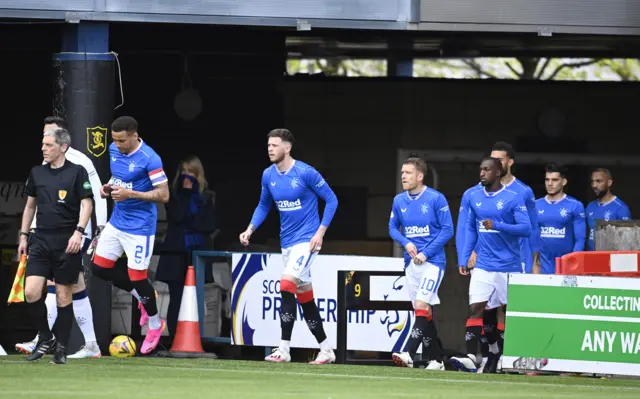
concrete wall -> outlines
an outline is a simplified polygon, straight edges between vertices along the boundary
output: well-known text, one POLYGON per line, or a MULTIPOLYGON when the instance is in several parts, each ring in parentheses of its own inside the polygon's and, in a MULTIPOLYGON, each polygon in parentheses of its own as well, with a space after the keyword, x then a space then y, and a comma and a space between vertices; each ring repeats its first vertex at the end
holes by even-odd
MULTIPOLYGON (((635 152, 640 142, 637 133, 637 99, 640 92, 640 85, 606 84, 583 84, 512 82, 412 80, 391 81, 351 80, 297 81, 283 84, 286 127, 292 130, 297 140, 293 155, 318 168, 332 186, 359 186, 367 188, 367 234, 369 239, 378 239, 386 242, 367 246, 361 243, 334 243, 332 247, 342 253, 392 256, 387 231, 388 216, 393 197, 396 193, 396 148, 459 150, 487 150, 495 141, 504 140, 513 143, 520 152, 586 152, 611 155, 635 152), (559 111, 560 135, 554 139, 540 133, 539 122, 549 109, 559 111)), ((449 266, 441 290, 442 305, 437 313, 445 347, 462 350, 466 314, 468 278, 459 277, 456 268, 455 244, 452 238, 447 247, 449 266)), ((439 189, 447 197, 456 220, 461 196, 464 190, 477 182, 477 166, 473 164, 436 164, 439 176, 439 189)), ((640 210, 640 192, 635 185, 638 168, 613 168, 615 192, 634 209, 640 210)), ((572 168, 576 172, 570 183, 569 193, 583 200, 591 200, 586 168, 572 168)), ((515 174, 534 187, 537 196, 544 195, 542 166, 521 166, 515 174)), ((331 230, 325 248, 330 250, 331 230)))

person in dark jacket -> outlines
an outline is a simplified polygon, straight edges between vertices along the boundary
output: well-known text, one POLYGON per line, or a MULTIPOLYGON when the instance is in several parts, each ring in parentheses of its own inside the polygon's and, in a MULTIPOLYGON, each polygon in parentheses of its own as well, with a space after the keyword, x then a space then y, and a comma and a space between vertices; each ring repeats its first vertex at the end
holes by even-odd
MULTIPOLYGON (((162 246, 163 251, 173 252, 165 255, 161 252, 156 274, 156 280, 168 283, 169 293, 169 303, 167 317, 169 331, 171 335, 175 335, 180 307, 185 281, 187 268, 191 263, 191 252, 195 250, 211 250, 213 246, 211 235, 216 229, 216 223, 214 209, 214 193, 207 189, 207 182, 202 164, 198 157, 190 155, 180 162, 171 190, 170 202, 166 206, 168 226, 164 242, 162 246)), ((213 281, 211 267, 205 270, 205 281, 213 281)))

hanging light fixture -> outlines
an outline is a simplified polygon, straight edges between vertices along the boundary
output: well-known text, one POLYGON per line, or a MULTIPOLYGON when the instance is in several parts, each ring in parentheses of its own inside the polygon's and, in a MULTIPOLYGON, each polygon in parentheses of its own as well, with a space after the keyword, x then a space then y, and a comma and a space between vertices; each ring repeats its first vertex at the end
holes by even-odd
POLYGON ((181 90, 176 96, 174 100, 174 109, 177 115, 182 119, 186 121, 192 121, 199 116, 202 110, 202 100, 198 91, 193 87, 193 83, 189 73, 188 62, 186 54, 184 57, 184 70, 182 79, 181 90))

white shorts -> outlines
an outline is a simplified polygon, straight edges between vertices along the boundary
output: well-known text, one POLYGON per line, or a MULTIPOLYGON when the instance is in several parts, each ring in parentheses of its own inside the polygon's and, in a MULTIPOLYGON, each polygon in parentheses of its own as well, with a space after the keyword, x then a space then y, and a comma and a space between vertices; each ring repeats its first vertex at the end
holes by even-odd
POLYGON ((283 274, 292 276, 296 278, 300 281, 300 285, 311 283, 311 274, 310 272, 311 266, 317 256, 318 252, 310 253, 310 242, 303 242, 288 248, 282 248, 282 252, 285 268, 283 274))
POLYGON ((94 257, 94 262, 101 266, 106 266, 105 263, 111 263, 112 266, 125 252, 128 260, 128 267, 135 270, 147 270, 149 266, 153 251, 155 236, 136 235, 123 232, 115 228, 108 222, 99 238, 94 257))
POLYGON ((408 285, 410 298, 413 304, 417 300, 432 305, 436 305, 440 304, 438 293, 444 275, 444 271, 440 268, 430 263, 426 262, 420 265, 415 265, 412 260, 405 271, 406 281, 408 285))
POLYGON ((471 273, 471 279, 469 287, 469 304, 488 302, 487 308, 494 308, 507 304, 508 273, 486 271, 478 268, 474 268, 471 273))

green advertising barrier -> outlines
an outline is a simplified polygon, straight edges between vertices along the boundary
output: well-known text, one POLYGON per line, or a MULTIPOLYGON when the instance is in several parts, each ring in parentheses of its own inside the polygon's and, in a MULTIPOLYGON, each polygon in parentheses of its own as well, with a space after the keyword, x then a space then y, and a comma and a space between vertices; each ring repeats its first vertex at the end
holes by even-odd
POLYGON ((640 278, 628 278, 554 275, 509 274, 508 305, 506 317, 503 370, 567 372, 640 376, 640 278))

